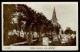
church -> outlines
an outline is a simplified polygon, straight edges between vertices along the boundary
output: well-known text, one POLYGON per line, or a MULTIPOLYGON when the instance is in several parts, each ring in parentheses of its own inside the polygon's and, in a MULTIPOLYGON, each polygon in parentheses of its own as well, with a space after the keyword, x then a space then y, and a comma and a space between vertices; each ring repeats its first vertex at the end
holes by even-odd
POLYGON ((53 25, 54 28, 54 32, 52 33, 56 34, 54 33, 59 34, 60 29, 61 27, 59 23, 58 24, 58 19, 57 19, 55 7, 54 8, 53 13, 51 21, 53 25))

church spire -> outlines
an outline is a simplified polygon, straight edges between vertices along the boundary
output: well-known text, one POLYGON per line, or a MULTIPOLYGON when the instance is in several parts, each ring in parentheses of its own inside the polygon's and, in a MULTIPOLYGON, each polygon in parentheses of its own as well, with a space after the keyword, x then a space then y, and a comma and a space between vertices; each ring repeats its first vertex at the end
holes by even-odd
POLYGON ((54 8, 52 17, 52 21, 56 22, 57 20, 56 14, 55 7, 54 8))
POLYGON ((55 11, 55 6, 54 9, 53 13, 57 11, 55 11))

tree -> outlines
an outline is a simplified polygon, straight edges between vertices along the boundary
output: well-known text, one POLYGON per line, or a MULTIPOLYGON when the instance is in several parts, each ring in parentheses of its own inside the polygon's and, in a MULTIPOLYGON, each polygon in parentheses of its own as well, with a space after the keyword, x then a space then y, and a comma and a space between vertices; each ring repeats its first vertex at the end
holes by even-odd
POLYGON ((70 27, 67 27, 65 31, 65 34, 72 34, 73 31, 72 31, 70 27))
POLYGON ((3 4, 3 17, 4 21, 3 24, 4 36, 4 45, 7 45, 8 43, 8 30, 11 30, 12 28, 11 20, 12 18, 12 14, 16 11, 15 6, 16 5, 10 4, 3 4))
MULTIPOLYGON (((41 41, 41 38, 42 34, 40 33, 45 33, 46 36, 46 32, 51 32, 51 34, 54 30, 54 27, 52 26, 54 26, 51 21, 46 18, 43 14, 44 13, 40 13, 35 11, 26 5, 22 4, 14 4, 12 5, 8 4, 10 5, 5 5, 4 10, 4 24, 5 28, 4 26, 4 32, 5 32, 10 29, 11 29, 12 26, 12 30, 13 29, 21 30, 22 29, 27 32, 33 31, 32 32, 36 31, 39 35, 39 41, 41 41), (19 23, 14 23, 12 24, 10 23, 14 21, 12 20, 13 18, 17 18, 17 22, 19 23), (24 23, 25 20, 25 25, 24 23), (10 27, 10 28, 6 28, 9 27, 10 27)), ((59 30, 59 28, 57 25, 56 27, 56 31, 58 34, 59 30)), ((29 34, 29 38, 31 38, 31 36, 33 35, 29 34)), ((29 39, 28 41, 29 41, 33 41, 29 39)), ((29 42, 27 43, 31 44, 29 42)), ((6 37, 7 37, 7 36, 6 35, 6 37)), ((5 40, 6 40, 6 39, 5 38, 5 40)))

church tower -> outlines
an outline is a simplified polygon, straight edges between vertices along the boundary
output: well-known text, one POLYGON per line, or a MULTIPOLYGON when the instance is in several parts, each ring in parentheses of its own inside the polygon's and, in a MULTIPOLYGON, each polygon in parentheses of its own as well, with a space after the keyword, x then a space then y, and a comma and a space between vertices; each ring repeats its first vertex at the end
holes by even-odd
POLYGON ((58 19, 57 19, 55 7, 54 8, 52 18, 51 20, 54 28, 53 34, 59 34, 59 31, 61 27, 59 23, 58 24, 58 19))
POLYGON ((52 21, 53 25, 56 25, 57 23, 57 18, 56 14, 55 7, 54 8, 53 13, 51 21, 52 21))

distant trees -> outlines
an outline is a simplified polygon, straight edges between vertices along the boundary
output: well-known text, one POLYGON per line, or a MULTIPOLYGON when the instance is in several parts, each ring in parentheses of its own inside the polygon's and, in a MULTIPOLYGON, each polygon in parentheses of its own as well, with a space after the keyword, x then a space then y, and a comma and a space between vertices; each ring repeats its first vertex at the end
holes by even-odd
POLYGON ((74 31, 69 27, 67 27, 65 31, 65 34, 76 34, 76 31, 74 31))

